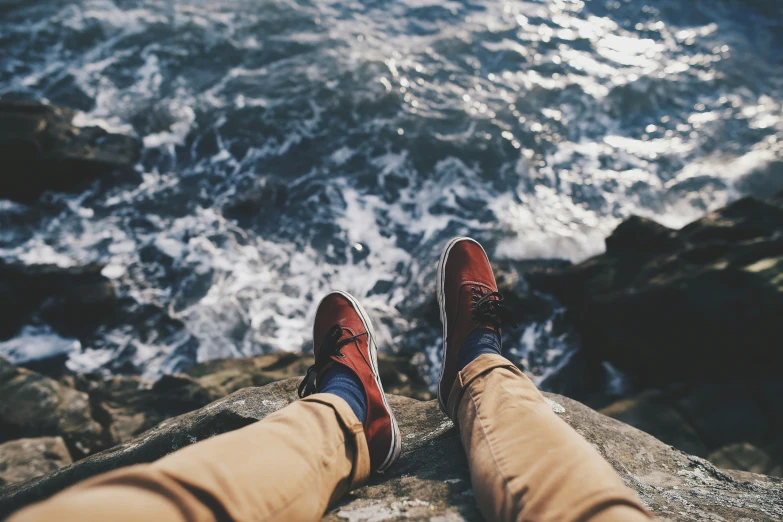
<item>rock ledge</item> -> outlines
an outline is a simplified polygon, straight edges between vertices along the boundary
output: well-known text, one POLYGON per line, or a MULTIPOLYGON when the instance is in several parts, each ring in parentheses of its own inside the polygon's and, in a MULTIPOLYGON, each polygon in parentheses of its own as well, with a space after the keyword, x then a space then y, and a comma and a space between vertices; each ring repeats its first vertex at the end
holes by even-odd
MULTIPOLYGON (((545 394, 556 412, 600 451, 641 499, 661 520, 680 521, 709 520, 739 520, 770 521, 783 519, 783 480, 744 472, 719 470, 705 460, 685 454, 634 428, 600 414, 573 400, 554 394, 545 394)), ((403 436, 403 454, 398 464, 386 474, 373 477, 367 485, 351 493, 326 513, 324 520, 432 520, 481 520, 472 493, 466 460, 454 425, 442 415, 435 401, 423 401, 392 395, 389 400, 399 420, 403 436)), ((296 399, 297 378, 290 378, 260 387, 242 389, 201 409, 167 420, 130 441, 84 459, 51 475, 0 488, 0 516, 54 493, 82 479, 125 465, 152 461, 196 441, 247 425, 281 408, 296 399)))

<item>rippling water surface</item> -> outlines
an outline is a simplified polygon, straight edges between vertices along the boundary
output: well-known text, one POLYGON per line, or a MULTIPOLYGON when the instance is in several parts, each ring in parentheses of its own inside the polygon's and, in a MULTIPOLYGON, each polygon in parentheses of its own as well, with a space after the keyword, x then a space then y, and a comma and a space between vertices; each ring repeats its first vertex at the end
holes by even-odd
MULTIPOLYGON (((455 1, 77 0, 67 2, 30 0, 0 11, 0 96, 42 100, 79 109, 78 123, 138 136, 144 141, 141 185, 53 198, 34 215, 0 231, 0 255, 6 259, 67 265, 99 260, 124 295, 165 311, 177 326, 165 334, 143 335, 131 326, 109 328, 94 344, 78 345, 69 362, 76 369, 111 368, 119 353, 134 370, 152 375, 200 360, 278 350, 298 350, 310 343, 310 326, 319 296, 335 287, 358 295, 373 315, 384 347, 392 352, 428 349, 432 358, 439 330, 423 328, 419 310, 434 290, 435 262, 444 242, 458 233, 477 237, 498 262, 544 257, 579 260, 603 250, 603 239, 623 217, 638 213, 676 227, 744 193, 763 194, 783 186, 783 8, 778 0, 459 2, 455 1)), ((567 342, 553 334, 551 320, 532 324, 511 340, 511 347, 540 377, 562 360, 567 342)), ((65 342, 39 326, 25 329, 25 343, 65 342)), ((32 210, 0 201, 0 213, 27 216, 32 210)))

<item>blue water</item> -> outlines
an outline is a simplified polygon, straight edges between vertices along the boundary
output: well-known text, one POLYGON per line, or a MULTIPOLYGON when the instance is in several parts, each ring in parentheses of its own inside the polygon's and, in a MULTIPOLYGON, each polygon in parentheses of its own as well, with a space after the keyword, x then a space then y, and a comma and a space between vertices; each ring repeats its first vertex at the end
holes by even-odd
MULTIPOLYGON (((161 311, 174 324, 164 332, 142 334, 132 325, 108 327, 95 340, 76 342, 69 364, 76 370, 117 371, 113 363, 121 354, 124 368, 153 376, 201 360, 307 347, 311 341, 310 327, 319 296, 335 287, 358 295, 373 316, 382 347, 387 351, 419 352, 422 365, 435 360, 439 331, 420 312, 434 290, 435 263, 442 244, 457 233, 481 240, 494 260, 507 263, 530 258, 564 258, 576 261, 603 251, 603 239, 623 218, 637 213, 677 227, 743 194, 783 188, 783 5, 778 0, 461 2, 453 1, 84 0, 1 2, 0 9, 0 96, 48 101, 78 109, 77 122, 139 137, 144 143, 141 185, 52 197, 42 211, 0 200, 0 210, 14 225, 0 229, 0 256, 8 260, 69 265, 98 260, 126 298, 161 311)), ((539 379, 563 362, 574 344, 552 327, 557 318, 528 324, 510 343, 539 379)), ((12 346, 18 356, 25 346, 74 346, 39 325, 31 325, 12 346)))

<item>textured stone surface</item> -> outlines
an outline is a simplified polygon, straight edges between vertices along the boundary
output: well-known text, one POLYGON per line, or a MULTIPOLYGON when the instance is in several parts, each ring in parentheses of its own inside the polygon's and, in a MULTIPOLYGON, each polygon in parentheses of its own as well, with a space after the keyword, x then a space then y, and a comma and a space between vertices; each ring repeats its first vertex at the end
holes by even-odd
MULTIPOLYGON (((575 401, 557 395, 547 394, 555 411, 599 450, 618 472, 626 483, 637 491, 642 501, 663 520, 680 521, 709 520, 737 520, 774 521, 783 518, 783 481, 750 473, 722 471, 702 459, 685 454, 634 428, 600 414, 575 401)), ((466 460, 454 425, 443 416, 435 402, 392 396, 391 403, 400 423, 403 440, 403 454, 399 463, 386 474, 373 477, 367 485, 349 494, 326 514, 325 520, 335 521, 354 520, 481 520, 472 493, 466 460)), ((257 388, 245 388, 202 409, 166 421, 131 441, 85 459, 48 476, 0 489, 0 514, 54 493, 77 481, 114 468, 140 462, 150 462, 188 444, 253 422, 295 400, 298 379, 292 378, 257 388)))
MULTIPOLYGON (((291 353, 275 353, 243 359, 227 359, 210 361, 196 365, 181 374, 168 375, 153 384, 137 376, 115 376, 106 380, 99 376, 67 374, 56 380, 24 368, 16 368, 0 357, 0 442, 21 437, 32 437, 44 435, 62 435, 75 458, 80 458, 131 439, 165 420, 202 407, 245 387, 260 386, 283 379, 304 374, 312 359, 311 354, 291 353)), ((378 363, 387 392, 429 399, 430 392, 414 366, 408 360, 379 354, 378 363)))
POLYGON ((8 484, 22 481, 50 473, 72 463, 70 453, 61 437, 20 438, 19 439, 0 444, 0 485, 8 484))
POLYGON ((88 395, 49 378, 23 368, 16 368, 0 357, 0 441, 25 437, 61 436, 74 457, 86 456, 107 446, 103 438, 103 428, 93 417, 92 409, 88 395))
MULTIPOLYGON (((219 359, 198 364, 179 374, 165 376, 152 385, 137 376, 116 376, 108 380, 81 375, 69 376, 62 380, 89 394, 91 401, 96 407, 95 415, 106 428, 113 444, 124 442, 167 419, 199 408, 246 387, 261 386, 286 378, 303 375, 312 361, 312 354, 279 352, 242 359, 219 359)), ((431 398, 430 391, 416 368, 407 359, 379 354, 378 362, 385 389, 390 393, 425 399, 431 398)))
MULTIPOLYGON (((201 363, 183 372, 182 376, 197 382, 201 388, 205 389, 214 400, 248 386, 260 386, 286 378, 303 375, 313 362, 312 353, 273 353, 242 359, 222 359, 201 363)), ((381 353, 378 357, 379 372, 386 391, 390 393, 420 399, 432 398, 426 383, 418 373, 418 368, 405 358, 381 353)), ((155 385, 162 390, 169 385, 161 381, 155 385)))

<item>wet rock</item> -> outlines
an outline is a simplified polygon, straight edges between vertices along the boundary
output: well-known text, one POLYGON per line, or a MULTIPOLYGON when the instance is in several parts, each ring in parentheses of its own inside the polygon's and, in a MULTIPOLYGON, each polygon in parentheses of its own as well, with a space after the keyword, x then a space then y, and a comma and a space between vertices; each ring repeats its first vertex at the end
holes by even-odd
POLYGON ((258 180, 253 178, 241 180, 237 188, 236 194, 223 207, 223 213, 227 218, 235 220, 243 227, 250 227, 258 220, 267 217, 271 213, 280 211, 288 200, 289 194, 287 185, 273 177, 265 177, 258 180))
POLYGON ((771 450, 759 448, 749 443, 736 443, 721 448, 712 453, 708 456, 708 460, 716 465, 729 469, 739 469, 779 477, 783 477, 783 467, 780 463, 779 455, 783 449, 783 445, 779 445, 775 448, 771 450), (778 458, 773 455, 777 452, 778 458))
POLYGON ((0 10, 9 10, 15 7, 17 7, 25 3, 25 0, 0 0, 0 10))
POLYGON ((661 385, 687 379, 730 377, 738 374, 779 375, 779 366, 773 364, 783 343, 783 323, 779 320, 783 305, 783 201, 744 198, 677 231, 669 229, 643 218, 632 218, 623 223, 606 241, 607 252, 571 267, 532 272, 526 276, 534 288, 554 295, 567 307, 569 318, 581 336, 583 350, 595 361, 607 360, 642 386, 661 385))
POLYGON ((62 436, 72 456, 79 458, 93 453, 106 447, 103 437, 103 428, 93 417, 92 407, 88 395, 56 381, 23 368, 15 368, 5 359, 0 358, 0 441, 25 437, 62 436))
POLYGON ((636 427, 677 448, 708 460, 721 467, 781 476, 783 471, 783 408, 780 404, 780 398, 783 394, 783 382, 779 379, 755 379, 743 381, 699 382, 678 383, 659 390, 649 390, 617 402, 600 410, 604 414, 636 427))
POLYGON ((359 263, 364 260, 368 258, 370 254, 370 249, 366 244, 362 243, 354 243, 351 247, 351 257, 353 263, 359 263))
POLYGON ((0 486, 30 479, 51 473, 73 462, 62 437, 41 437, 20 439, 0 444, 0 486))
MULTIPOLYGON (((640 498, 661 520, 686 521, 709 519, 771 521, 783 518, 783 481, 761 475, 717 469, 706 461, 683 453, 634 428, 599 414, 579 403, 557 395, 547 394, 554 410, 599 450, 640 498)), ((384 520, 430 520, 434 517, 458 520, 481 520, 472 493, 467 465, 457 432, 452 423, 442 415, 435 401, 424 402, 392 395, 389 399, 403 431, 403 452, 399 463, 385 474, 373 477, 367 485, 353 492, 326 513, 324 520, 365 519, 370 514, 382 514, 384 520)), ((85 459, 50 475, 0 489, 0 512, 8 512, 51 495, 80 480, 122 466, 155 460, 181 447, 214 435, 245 426, 281 408, 296 399, 297 377, 260 387, 243 389, 204 408, 167 421, 129 442, 85 459)))
POLYGON ((783 191, 783 160, 777 160, 764 164, 748 173, 743 175, 737 182, 736 187, 741 193, 755 196, 760 198, 764 198, 771 194, 778 192, 783 191))
POLYGON ((503 261, 492 265, 499 291, 503 294, 506 307, 512 311, 518 321, 522 323, 541 322, 551 318, 557 308, 562 306, 548 296, 540 294, 530 287, 526 279, 526 274, 532 271, 543 270, 551 268, 564 268, 572 265, 568 261, 556 259, 538 259, 534 260, 512 261, 503 261))
POLYGON ((0 182, 0 197, 21 201, 31 201, 47 190, 69 190, 82 187, 85 182, 112 174, 123 174, 127 179, 132 171, 132 167, 139 158, 141 144, 136 140, 126 136, 111 134, 97 127, 78 128, 71 124, 74 113, 68 109, 37 103, 2 100, 0 104, 0 149, 6 165, 11 167, 0 182))
POLYGON ((74 114, 71 110, 38 103, 0 100, 0 156, 3 160, 4 170, 0 180, 0 197, 22 202, 33 202, 45 191, 68 191, 82 188, 89 182, 98 178, 137 179, 133 171, 133 165, 139 160, 141 145, 139 141, 131 137, 109 133, 98 127, 79 128, 71 124, 74 114))
POLYGON ((653 435, 660 440, 694 455, 705 457, 709 452, 705 443, 701 436, 676 407, 666 401, 661 391, 656 390, 648 390, 634 397, 620 400, 600 410, 601 413, 626 423, 653 435))
POLYGON ((32 314, 37 314, 42 321, 48 323, 57 332, 63 335, 78 337, 102 323, 114 311, 115 291, 112 282, 101 274, 102 266, 93 264, 83 266, 63 267, 52 265, 29 265, 21 263, 10 263, 0 260, 0 340, 7 339, 17 334, 23 324, 30 321, 32 314))

